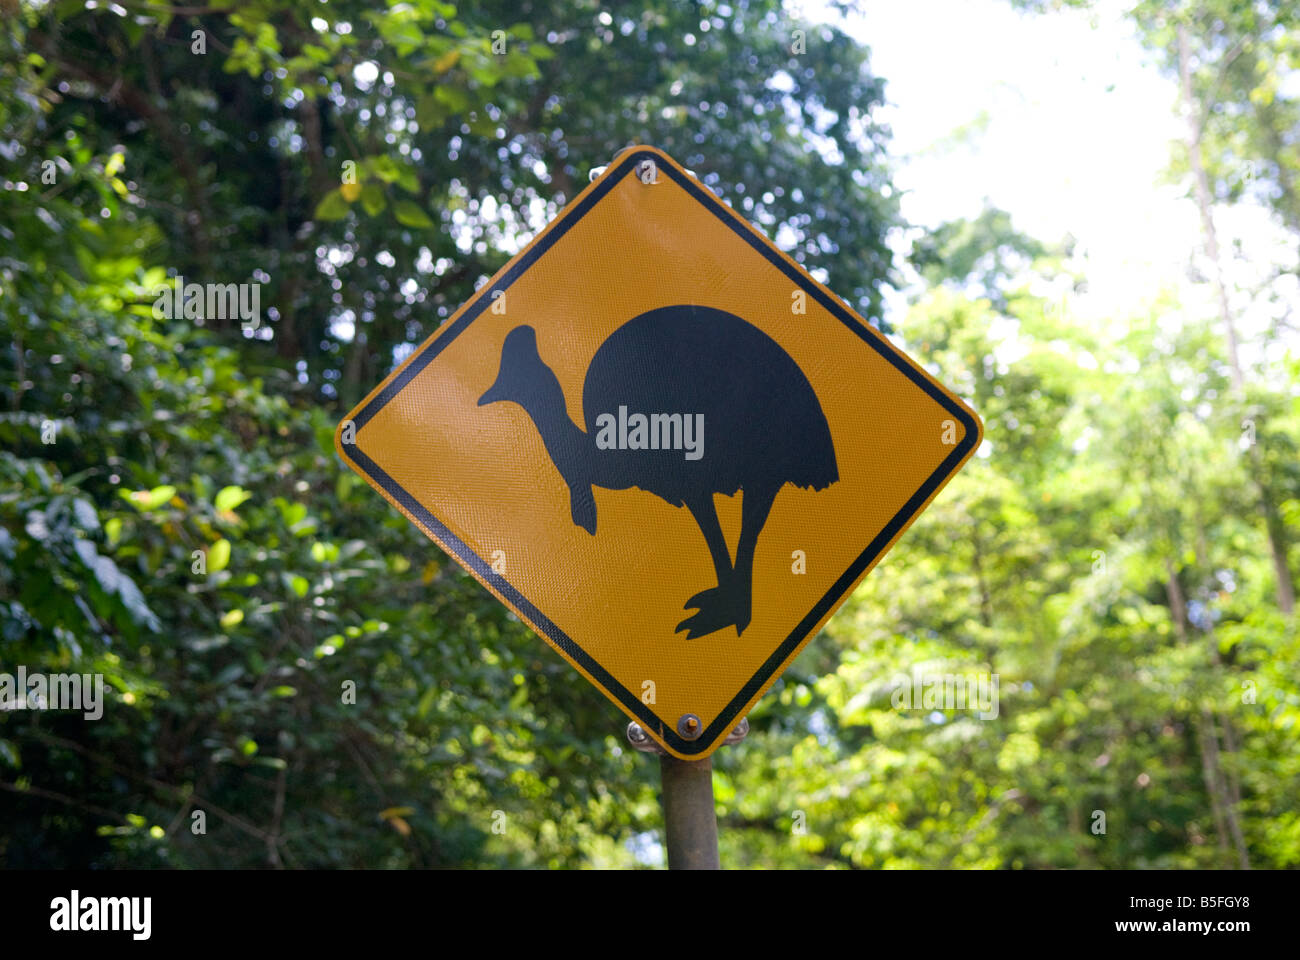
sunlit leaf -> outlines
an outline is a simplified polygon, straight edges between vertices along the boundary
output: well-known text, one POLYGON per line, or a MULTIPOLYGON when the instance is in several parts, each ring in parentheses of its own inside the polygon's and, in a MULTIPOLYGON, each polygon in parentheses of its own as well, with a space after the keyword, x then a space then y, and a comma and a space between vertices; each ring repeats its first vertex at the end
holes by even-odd
POLYGON ((224 570, 227 566, 231 557, 232 547, 229 541, 223 538, 214 542, 208 550, 207 569, 209 573, 215 573, 224 570))
POLYGON ((406 226, 417 228, 432 228, 434 223, 421 207, 412 201, 406 200, 400 200, 394 206, 394 215, 399 222, 406 226))

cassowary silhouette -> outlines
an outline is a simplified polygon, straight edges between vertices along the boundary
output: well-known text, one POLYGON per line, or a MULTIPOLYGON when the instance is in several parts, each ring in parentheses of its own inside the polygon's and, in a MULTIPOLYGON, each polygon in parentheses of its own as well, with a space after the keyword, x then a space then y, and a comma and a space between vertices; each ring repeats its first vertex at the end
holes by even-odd
POLYGON ((752 573, 756 544, 778 491, 787 483, 819 491, 838 480, 838 467, 827 421, 811 385, 791 357, 769 336, 732 313, 707 307, 680 305, 655 309, 635 317, 609 335, 590 361, 582 393, 586 431, 570 420, 560 382, 539 355, 535 331, 528 325, 513 328, 504 341, 498 378, 478 401, 478 406, 506 400, 518 404, 532 418, 549 456, 569 487, 572 521, 594 535, 597 521, 593 485, 612 490, 639 488, 691 511, 706 540, 719 583, 687 599, 684 610, 698 609, 674 629, 691 639, 734 625, 739 636, 751 621, 752 573), (620 407, 647 415, 680 413, 682 421, 702 415, 708 438, 698 459, 688 459, 681 449, 602 449, 597 440, 601 416, 619 413, 620 407), (733 495, 743 490, 741 530, 734 565, 716 513, 713 494, 733 495))

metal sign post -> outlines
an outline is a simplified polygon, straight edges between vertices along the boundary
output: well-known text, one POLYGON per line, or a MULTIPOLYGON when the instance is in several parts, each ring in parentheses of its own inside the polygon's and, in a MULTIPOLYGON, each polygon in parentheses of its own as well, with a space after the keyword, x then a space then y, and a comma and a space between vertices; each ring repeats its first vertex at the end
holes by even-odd
POLYGON ((660 757, 662 793, 668 867, 673 870, 720 870, 716 815, 712 782, 712 758, 687 762, 665 754, 660 757))
MULTIPOLYGON (((670 755, 648 736, 638 722, 631 722, 627 729, 627 740, 638 751, 660 755, 660 763, 667 860, 669 870, 721 870, 718 848, 717 822, 712 783, 712 756, 698 761, 684 761, 670 755)), ((723 741, 723 745, 737 743, 744 739, 750 729, 748 719, 744 718, 723 741)))

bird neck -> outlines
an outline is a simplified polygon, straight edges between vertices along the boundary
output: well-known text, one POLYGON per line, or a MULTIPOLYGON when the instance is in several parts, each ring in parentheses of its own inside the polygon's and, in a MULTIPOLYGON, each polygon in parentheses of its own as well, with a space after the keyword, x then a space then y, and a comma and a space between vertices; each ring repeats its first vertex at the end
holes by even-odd
POLYGON ((533 421, 552 461, 570 486, 581 482, 588 471, 584 468, 590 448, 588 435, 570 419, 559 381, 547 367, 543 376, 539 376, 540 387, 534 391, 531 401, 525 405, 525 410, 533 421))

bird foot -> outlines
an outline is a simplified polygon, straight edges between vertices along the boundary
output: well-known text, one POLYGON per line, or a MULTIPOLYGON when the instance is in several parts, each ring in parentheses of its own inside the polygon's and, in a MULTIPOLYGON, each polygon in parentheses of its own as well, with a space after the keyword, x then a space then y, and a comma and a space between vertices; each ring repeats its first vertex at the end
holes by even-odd
POLYGON ((738 635, 742 634, 750 619, 750 598, 719 586, 701 591, 685 602, 683 609, 698 609, 696 613, 679 623, 674 632, 687 631, 686 639, 694 639, 732 626, 736 627, 738 635))

